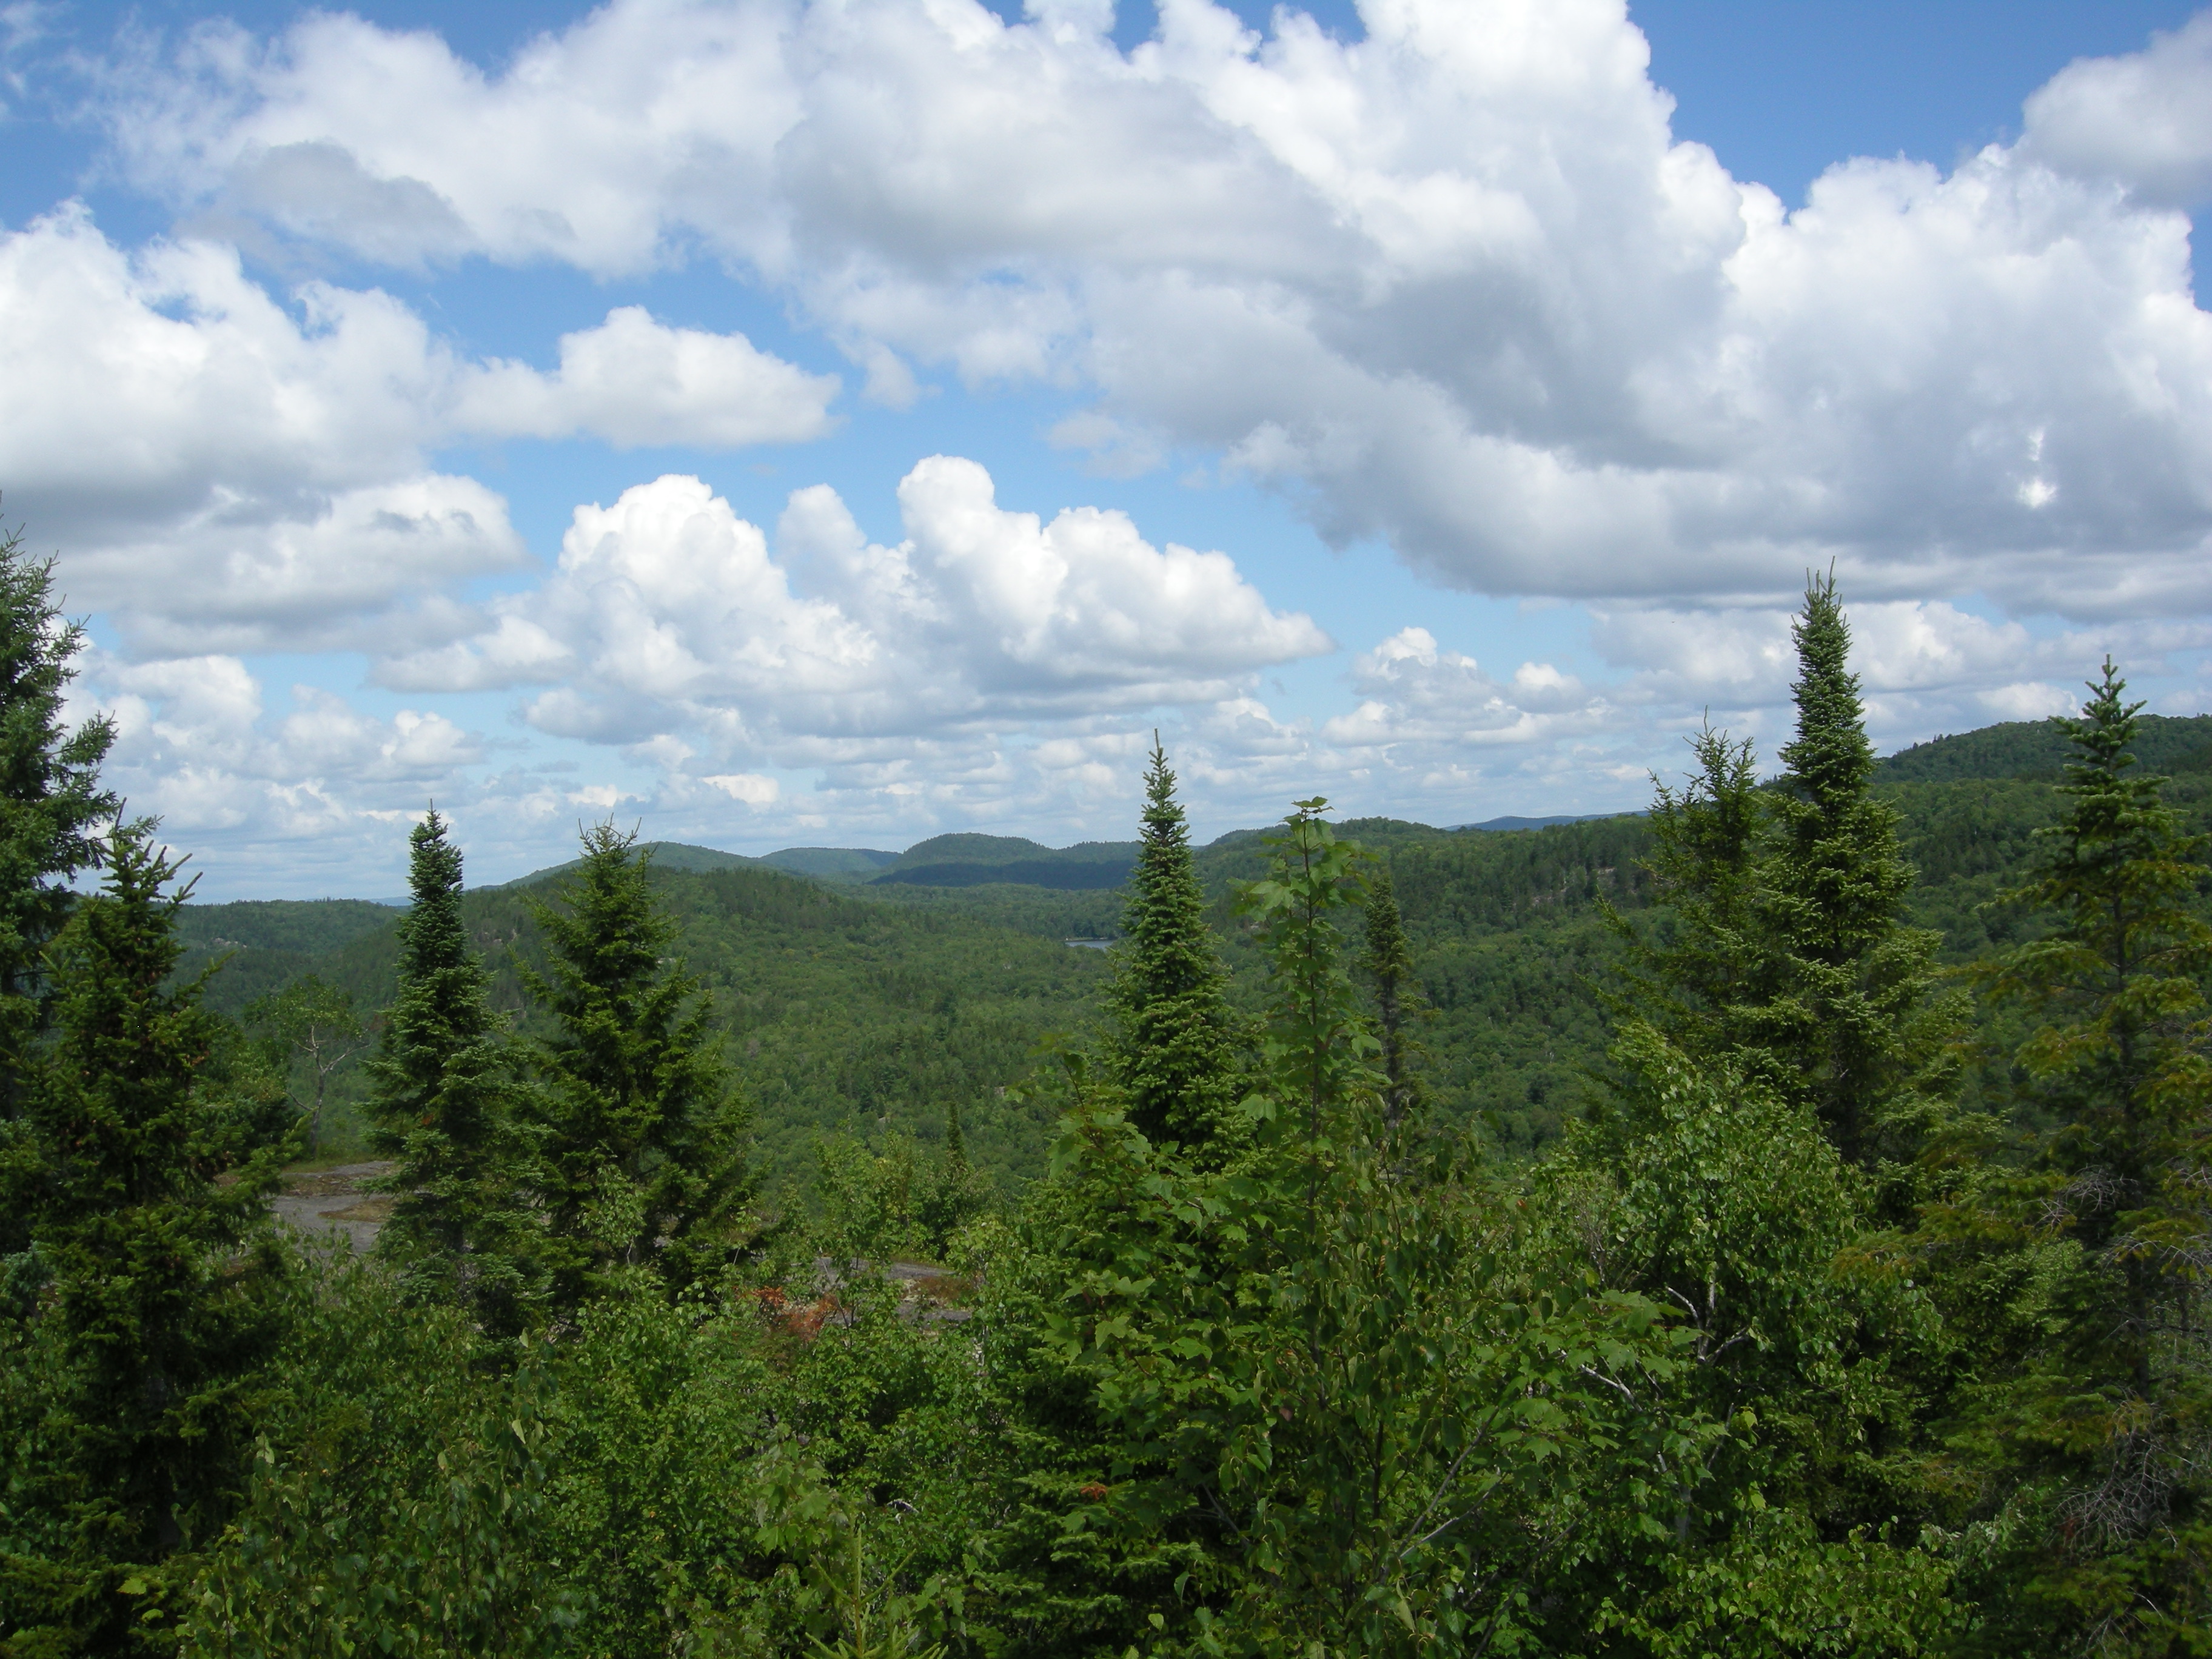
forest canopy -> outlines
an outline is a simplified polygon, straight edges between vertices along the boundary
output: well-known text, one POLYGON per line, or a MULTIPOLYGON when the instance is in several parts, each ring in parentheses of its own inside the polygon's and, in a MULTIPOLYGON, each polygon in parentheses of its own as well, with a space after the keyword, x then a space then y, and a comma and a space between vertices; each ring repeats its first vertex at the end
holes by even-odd
POLYGON ((1301 799, 1272 831, 1192 844, 1170 754, 1154 746, 1131 840, 1054 856, 965 837, 879 861, 817 848, 783 865, 672 856, 605 823, 541 882, 471 892, 451 824, 433 811, 412 828, 408 906, 193 906, 176 855, 100 787, 108 728, 62 720, 72 649, 44 565, 0 556, 0 1653, 1096 1656, 2193 1654, 2212 1648, 2212 1371, 2203 1291, 2212 1254, 2212 1024, 2203 722, 2152 720, 2106 662, 2074 719, 1953 738, 1880 762, 1868 740, 1842 596, 1815 581, 1796 620, 1796 729, 1776 756, 1708 728, 1644 816, 1496 833, 1356 820, 1301 799), (310 1152, 375 1158, 381 1228, 368 1253, 277 1224, 270 1200, 310 1152))

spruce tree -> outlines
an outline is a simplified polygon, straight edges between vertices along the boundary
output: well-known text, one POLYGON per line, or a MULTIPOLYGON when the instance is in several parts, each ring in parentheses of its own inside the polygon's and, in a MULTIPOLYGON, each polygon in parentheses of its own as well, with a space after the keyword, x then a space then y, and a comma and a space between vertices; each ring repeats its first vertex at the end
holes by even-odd
POLYGON ((41 956, 66 920, 74 900, 70 878, 99 861, 100 829, 121 811, 119 798, 99 787, 98 769, 114 737, 112 721, 100 715, 71 730, 64 724, 63 703, 85 635, 81 625, 63 619, 52 593, 52 562, 25 556, 19 535, 0 532, 0 1257, 23 1249, 25 1209, 9 1197, 12 1188, 31 1175, 28 1144, 21 1127, 24 1079, 49 996, 41 956))
POLYGON ((1419 1107, 1423 1095, 1416 1069, 1420 1048, 1409 1026, 1429 1010, 1415 972, 1411 946, 1405 932, 1388 865, 1377 864, 1365 877, 1364 945, 1359 965, 1375 995, 1376 1033, 1381 1045, 1378 1059, 1383 1079, 1381 1093, 1385 1126, 1394 1130, 1419 1107))
POLYGON ((1126 1096, 1129 1119, 1149 1139, 1200 1148, 1222 1137, 1243 1087, 1243 1027, 1227 1000, 1228 975, 1204 915, 1205 897, 1194 869, 1184 811, 1175 797, 1175 778, 1156 736, 1146 775, 1141 851, 1129 880, 1122 921, 1125 939, 1104 1000, 1113 1020, 1107 1054, 1111 1074, 1126 1096))
POLYGON ((448 823, 433 808, 410 833, 410 907, 399 923, 398 985, 378 1054, 370 1061, 370 1146, 397 1164, 382 1184, 396 1196, 392 1213, 378 1241, 378 1251, 398 1264, 412 1295, 425 1301, 456 1301, 471 1308, 489 1332, 507 1335, 526 1322, 533 1280, 528 1237, 532 1219, 520 1202, 520 1158, 514 1132, 516 1079, 502 1022, 489 1006, 489 975, 469 942, 462 908, 463 854, 447 837, 448 823))
POLYGON ((1907 927, 1902 918, 1915 872, 1899 850, 1897 811, 1870 791, 1876 761, 1864 730, 1859 678, 1849 671, 1850 629, 1832 576, 1810 583, 1793 635, 1799 659, 1796 735, 1780 752, 1785 768, 1774 798, 1777 840, 1762 876, 1765 926, 1771 931, 1775 983, 1747 1036, 1767 1051, 1777 1083, 1812 1107, 1844 1158, 1863 1166, 1911 1158, 1942 1114, 1945 1054, 1957 1019, 1952 1002, 1935 996, 1936 933, 1907 927))
MULTIPOLYGON (((125 1651, 130 1627, 164 1608, 162 1561, 213 1537, 240 1480, 252 1393, 281 1334, 283 1267, 266 1206, 289 1140, 276 1123, 210 1088, 217 1024, 199 1005, 201 981, 172 983, 183 947, 174 934, 176 865, 152 846, 150 823, 114 828, 101 854, 107 871, 100 892, 82 903, 50 954, 54 1034, 25 1077, 26 1121, 39 1163, 25 1205, 41 1288, 25 1335, 51 1367, 35 1381, 44 1398, 34 1432, 9 1441, 17 1460, 0 1492, 0 1639, 9 1652, 125 1651)), ((0 1420, 15 1419, 20 1401, 4 1401, 0 1420)))
POLYGON ((2057 924, 2051 935, 2021 946, 1982 970, 1987 988, 2046 1019, 2017 1054, 2045 1118, 2057 1121, 2045 1156, 2073 1182, 2065 1202, 2072 1233, 2092 1249, 2108 1253, 2124 1279, 2125 1319, 2112 1328, 2124 1369, 2138 1391, 2149 1389, 2156 1329, 2193 1298, 2199 1269, 2187 1265, 2209 1206, 2196 1188, 2205 1175, 2204 1109, 2212 1099, 2212 1060, 2208 1060, 2204 975, 2212 969, 2212 932, 2195 902, 2212 872, 2202 860, 2208 837, 2185 834, 2176 812, 2160 799, 2165 777, 2132 773, 2140 703, 2122 701, 2125 685, 2108 658, 2080 719, 2061 722, 2075 751, 2059 791, 2069 807, 2062 823, 2038 833, 2047 850, 2040 874, 2007 899, 2041 909, 2057 924))
POLYGON ((945 1162, 948 1176, 964 1183, 969 1176, 969 1165, 965 1152, 962 1123, 957 1103, 948 1103, 946 1115, 945 1162))
POLYGON ((540 1123, 537 1177, 550 1236, 546 1246, 555 1304, 565 1310, 643 1268, 672 1289, 696 1281, 720 1267, 744 1237, 746 1207, 756 1182, 747 1160, 750 1115, 722 1057, 701 983, 669 957, 678 928, 654 896, 633 837, 604 823, 584 833, 582 860, 555 903, 532 907, 552 951, 548 975, 525 978, 558 1023, 558 1034, 533 1051, 540 1086, 532 1109, 540 1123))
POLYGON ((1603 907, 1607 921, 1628 944, 1625 989, 1606 998, 1615 1013, 1651 1025, 1679 1052, 1696 1059, 1731 1058, 1757 1073, 1769 1070, 1749 1030, 1770 987, 1772 951, 1759 904, 1767 822, 1767 797, 1757 783, 1755 751, 1750 739, 1735 741, 1708 725, 1690 740, 1697 768, 1680 791, 1655 779, 1656 796, 1649 816, 1652 852, 1644 862, 1662 910, 1654 930, 1638 929, 1608 904, 1603 907))
POLYGON ((1954 1441, 1984 1454, 1977 1478, 2000 1508, 1990 1534, 2000 1547, 1983 1570, 1991 1642, 2129 1655, 2212 1651, 2212 1357, 2204 1275, 2212 1257, 2212 1021, 2207 1020, 2212 932, 2203 915, 2207 837, 2188 834, 2160 795, 2165 779, 2136 771, 2137 714, 2109 659, 2079 718, 2060 722, 2075 750, 2060 787, 2065 816, 2044 831, 2041 869, 2007 900, 2040 913, 2051 929, 1976 969, 1988 992, 2042 1021, 2014 1056, 2031 1110, 2027 1167, 1991 1166, 1974 1201, 1948 1215, 1948 1300, 1978 1338, 1972 1413, 1954 1441))

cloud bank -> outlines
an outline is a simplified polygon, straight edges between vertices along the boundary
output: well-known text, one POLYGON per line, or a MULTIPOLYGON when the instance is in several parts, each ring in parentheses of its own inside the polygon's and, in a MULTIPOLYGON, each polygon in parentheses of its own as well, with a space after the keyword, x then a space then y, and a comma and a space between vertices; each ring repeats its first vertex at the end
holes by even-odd
POLYGON ((1308 617, 1274 612, 1224 554, 1146 543, 1126 514, 1090 507, 1066 509, 1051 520, 999 507, 989 473, 971 460, 938 455, 918 463, 897 489, 908 538, 893 547, 869 544, 841 498, 825 485, 795 492, 777 527, 779 562, 763 534, 695 477, 671 475, 626 491, 613 506, 578 507, 554 577, 532 592, 495 604, 496 623, 476 637, 386 663, 380 678, 409 691, 550 685, 527 706, 530 723, 560 735, 633 743, 674 732, 712 733, 725 752, 817 756, 842 738, 870 742, 1225 697, 1252 672, 1335 648, 1308 617))
POLYGON ((552 372, 508 361, 467 362, 435 338, 416 313, 385 293, 308 282, 285 305, 245 274, 235 249, 210 242, 158 241, 132 254, 109 242, 81 207, 70 206, 0 240, 0 380, 18 392, 0 402, 0 472, 10 508, 69 550, 64 569, 72 600, 105 611, 148 649, 216 646, 233 651, 356 642, 389 625, 394 605, 526 561, 503 499, 475 480, 431 470, 426 453, 453 441, 592 435, 618 447, 676 442, 712 448, 807 441, 830 430, 836 377, 811 374, 756 349, 745 337, 664 326, 638 307, 617 307, 599 326, 562 336, 552 372))
POLYGON ((1157 39, 1124 56, 1103 36, 1104 8, 1051 5, 1013 27, 969 0, 814 4, 619 0, 488 76, 428 38, 319 15, 270 42, 216 28, 113 87, 109 125, 136 178, 188 210, 250 213, 276 232, 391 262, 558 260, 603 276, 668 265, 702 248, 793 299, 894 402, 939 368, 975 385, 1040 379, 1094 387, 1103 432, 1149 434, 1291 489, 1331 538, 1384 538, 1436 580, 1489 593, 1776 603, 1831 557, 1852 592, 1889 599, 1984 592, 2014 611, 2146 617, 2212 600, 2212 326, 2194 301, 2185 216, 2212 162, 2212 25, 2198 22, 2132 58, 2075 65, 2029 101, 2025 136, 1945 173, 1909 161, 1848 161, 1819 180, 1799 213, 1668 132, 1669 103, 1620 0, 1373 0, 1353 45, 1289 12, 1265 40, 1205 0, 1166 0, 1157 39))
POLYGON ((0 237, 0 484, 120 641, 87 680, 127 733, 118 763, 183 825, 339 846, 431 789, 528 837, 586 811, 652 810, 667 833, 894 836, 965 822, 1086 832, 1125 802, 1155 721, 1210 809, 1248 820, 1317 787, 1448 822, 1497 810, 1621 805, 1705 713, 1773 743, 1789 683, 1787 616, 1808 569, 1833 566, 1853 604, 1872 720, 1886 738, 2051 712, 2105 648, 2171 678, 2212 643, 2212 324, 2195 299, 2187 212, 2212 196, 2212 15, 2124 57, 2075 63, 2027 100, 2021 137, 1944 170, 1903 160, 1840 161, 1796 211, 1670 132, 1671 106, 1621 0, 1370 0, 1356 44, 1286 10, 1263 37, 1205 0, 1163 0, 1156 38, 1125 54, 1094 0, 1039 0, 1016 26, 966 0, 617 0, 487 73, 426 34, 316 12, 273 37, 212 25, 167 42, 129 37, 96 74, 109 169, 175 215, 170 234, 125 248, 74 204, 0 237), (1054 403, 1041 438, 1109 481, 1164 469, 1273 489, 1356 560, 1377 541, 1433 583, 1581 611, 1590 651, 1571 672, 1533 647, 1457 651, 1419 616, 1351 638, 1337 704, 1291 714, 1269 678, 1336 647, 1254 556, 1147 540, 1105 488, 1051 516, 1002 507, 991 476, 922 428, 933 395, 984 403, 1007 389, 1054 403), (896 541, 873 541, 828 486, 799 489, 767 527, 658 455, 609 503, 549 502, 570 520, 556 566, 534 568, 502 495, 456 459, 457 447, 541 441, 717 452, 830 440, 855 403, 913 411, 896 541), (621 302, 517 361, 467 352, 377 283, 520 284, 551 268, 612 284, 703 271, 773 300, 842 376, 621 302), (371 679, 350 701, 302 686, 278 713, 254 655, 357 652, 371 679), (349 272, 280 287, 276 270, 349 272))

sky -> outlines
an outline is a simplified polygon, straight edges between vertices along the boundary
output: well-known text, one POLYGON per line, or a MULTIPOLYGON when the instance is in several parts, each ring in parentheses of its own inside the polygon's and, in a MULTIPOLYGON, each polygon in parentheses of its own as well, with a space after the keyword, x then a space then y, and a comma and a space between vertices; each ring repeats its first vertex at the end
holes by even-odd
POLYGON ((1437 824, 1641 807, 1705 720, 1754 739, 1768 766, 1790 731, 1790 616, 1813 571, 1838 582, 1878 747, 2067 710, 2107 653, 2158 713, 2212 710, 2212 328, 2194 290, 2191 216, 2212 199, 2212 12, 2138 0, 1747 4, 1740 0, 1332 0, 1313 10, 1188 0, 636 0, 297 7, 0 0, 0 511, 87 625, 71 717, 113 720, 108 779, 191 856, 204 899, 401 892, 408 826, 434 800, 483 884, 563 860, 584 823, 753 854, 793 844, 900 848, 943 830, 1127 840, 1157 732, 1201 838, 1276 818, 1300 798, 1437 824))

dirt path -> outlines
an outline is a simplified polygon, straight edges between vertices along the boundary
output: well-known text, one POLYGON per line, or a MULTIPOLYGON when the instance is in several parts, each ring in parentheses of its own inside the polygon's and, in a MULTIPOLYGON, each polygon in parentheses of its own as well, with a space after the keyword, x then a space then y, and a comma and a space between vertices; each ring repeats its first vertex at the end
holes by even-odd
POLYGON ((389 1162, 364 1162, 287 1176, 284 1190, 271 1202, 276 1216, 308 1233, 343 1234, 355 1252, 367 1251, 390 1212, 391 1198, 365 1191, 367 1183, 392 1169, 389 1162))

